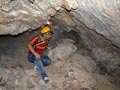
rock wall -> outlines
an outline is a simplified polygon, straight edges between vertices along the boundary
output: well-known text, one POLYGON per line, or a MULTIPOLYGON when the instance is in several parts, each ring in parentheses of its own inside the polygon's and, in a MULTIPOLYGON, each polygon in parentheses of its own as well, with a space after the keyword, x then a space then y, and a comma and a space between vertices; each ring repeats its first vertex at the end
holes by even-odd
POLYGON ((111 77, 115 79, 115 82, 119 82, 120 84, 120 78, 119 80, 120 76, 119 78, 120 74, 120 60, 119 62, 120 56, 120 49, 113 44, 112 43, 111 41, 100 35, 93 31, 91 31, 88 29, 84 27, 79 27, 79 31, 81 34, 80 33, 81 38, 81 42, 85 45, 84 47, 89 50, 90 53, 89 54, 95 61, 98 66, 99 66, 101 70, 100 73, 103 74, 107 74, 113 76, 111 77))
MULTIPOLYGON (((66 11, 61 12, 61 13, 54 17, 58 20, 56 20, 55 23, 58 23, 60 28, 61 28, 68 31, 73 30, 77 31, 80 35, 81 39, 81 42, 84 43, 85 47, 85 48, 89 49, 91 54, 90 54, 94 59, 96 62, 100 67, 103 72, 100 73, 104 74, 106 73, 108 74, 117 79, 115 79, 116 83, 117 81, 119 82, 118 78, 120 78, 120 65, 119 59, 120 49, 120 27, 120 20, 119 22, 120 17, 120 15, 119 17, 120 11, 119 6, 120 2, 119 0, 117 1, 111 0, 113 1, 106 0, 108 1, 103 0, 99 1, 100 0, 82 0, 78 1, 78 3, 79 6, 75 9, 73 8, 72 7, 70 12, 66 11), (65 25, 64 26, 64 27, 61 26, 65 25)), ((69 7, 68 11, 70 9, 69 7)), ((68 1, 70 0, 66 0, 68 1)), ((67 5, 66 7, 68 7, 67 5)))
POLYGON ((120 1, 118 0, 80 0, 78 9, 75 9, 77 10, 71 12, 75 18, 79 20, 79 22, 85 23, 84 24, 88 27, 90 28, 88 29, 92 29, 99 34, 103 35, 105 37, 111 41, 111 42, 120 47, 120 15, 119 17, 120 11, 120 1))
POLYGON ((81 39, 84 44, 86 48, 90 50, 92 56, 97 63, 102 66, 101 68, 105 70, 108 74, 110 74, 115 77, 119 78, 120 74, 120 63, 119 59, 120 43, 120 0, 4 0, 0 0, 0 35, 4 35, 8 34, 12 35, 16 35, 30 29, 36 29, 44 25, 51 18, 54 25, 61 29, 68 31, 74 30, 80 34, 81 39))
POLYGON ((43 25, 44 23, 45 25, 48 20, 49 20, 50 16, 54 15, 56 12, 54 8, 55 6, 57 9, 57 2, 56 4, 55 0, 50 0, 55 2, 53 3, 49 3, 48 1, 44 2, 39 0, 3 0, 5 1, 1 0, 0 0, 1 4, 0 2, 0 27, 1 29, 0 34, 8 34, 15 35, 23 32, 29 29, 35 29, 43 25))
POLYGON ((57 14, 57 18, 64 22, 64 27, 67 27, 68 31, 71 30, 72 27, 81 25, 78 23, 81 23, 85 24, 89 29, 91 29, 107 38, 108 39, 113 43, 119 47, 120 47, 120 7, 120 1, 118 0, 56 0, 31 0, 0 0, 0 25, 1 31, 0 29, 0 34, 8 34, 15 35, 23 32, 29 29, 35 29, 45 24, 50 18, 50 16, 56 16, 57 14), (68 11, 66 12, 65 8, 70 11, 68 11), (63 13, 60 12, 63 11, 63 13), (77 23, 76 21, 77 19, 77 23))

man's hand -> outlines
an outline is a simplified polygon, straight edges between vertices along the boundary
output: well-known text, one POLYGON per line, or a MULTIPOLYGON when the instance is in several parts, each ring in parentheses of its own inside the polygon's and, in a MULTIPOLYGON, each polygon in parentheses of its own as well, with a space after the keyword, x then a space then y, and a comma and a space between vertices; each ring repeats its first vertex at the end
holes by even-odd
POLYGON ((55 47, 49 46, 48 45, 47 49, 50 50, 54 48, 55 47))
POLYGON ((40 60, 41 58, 39 54, 37 53, 35 53, 35 58, 36 60, 40 60))

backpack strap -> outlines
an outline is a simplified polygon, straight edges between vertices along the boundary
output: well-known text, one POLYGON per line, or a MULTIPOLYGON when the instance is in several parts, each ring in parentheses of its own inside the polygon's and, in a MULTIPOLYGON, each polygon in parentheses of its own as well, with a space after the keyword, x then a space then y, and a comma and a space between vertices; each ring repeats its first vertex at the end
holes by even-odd
POLYGON ((40 35, 38 42, 34 44, 33 45, 34 48, 39 45, 43 43, 45 43, 41 38, 41 37, 40 35))

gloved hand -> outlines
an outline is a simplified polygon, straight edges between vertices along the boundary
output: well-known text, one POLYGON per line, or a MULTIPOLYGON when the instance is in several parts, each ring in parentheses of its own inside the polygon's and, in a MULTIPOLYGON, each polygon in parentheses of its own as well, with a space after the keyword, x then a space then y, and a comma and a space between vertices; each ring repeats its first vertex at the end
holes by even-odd
POLYGON ((40 60, 41 58, 39 54, 37 53, 35 53, 35 58, 36 60, 40 60))

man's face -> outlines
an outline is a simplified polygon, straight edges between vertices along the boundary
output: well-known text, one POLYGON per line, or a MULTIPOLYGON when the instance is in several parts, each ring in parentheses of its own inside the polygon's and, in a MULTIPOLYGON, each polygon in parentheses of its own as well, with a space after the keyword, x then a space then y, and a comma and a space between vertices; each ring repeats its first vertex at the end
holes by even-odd
POLYGON ((52 36, 52 33, 47 33, 43 36, 45 36, 47 40, 50 40, 52 36))

